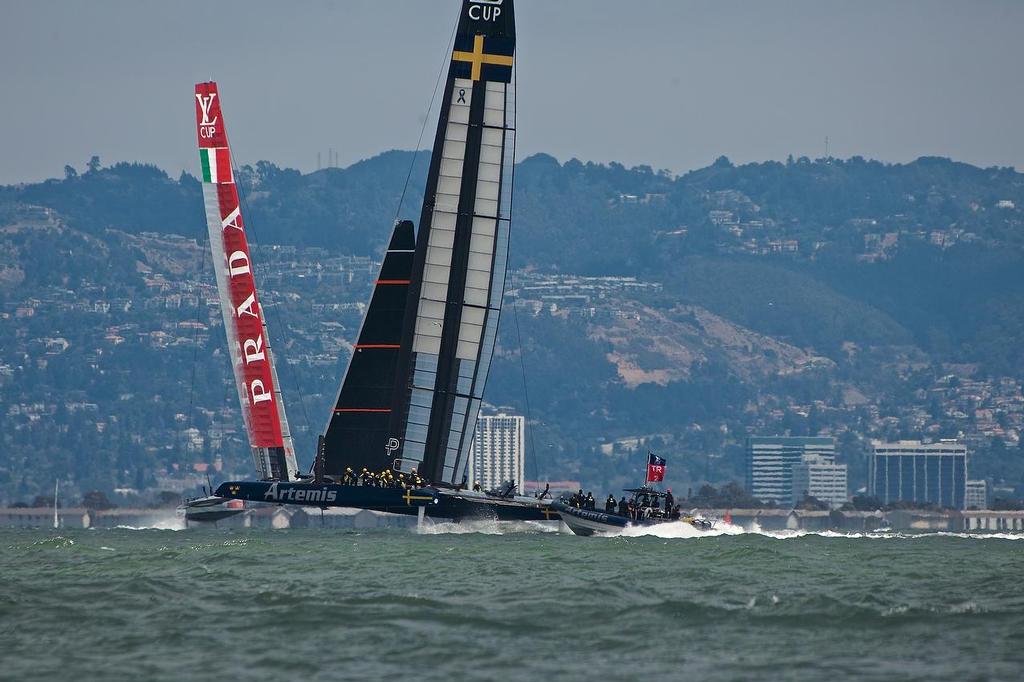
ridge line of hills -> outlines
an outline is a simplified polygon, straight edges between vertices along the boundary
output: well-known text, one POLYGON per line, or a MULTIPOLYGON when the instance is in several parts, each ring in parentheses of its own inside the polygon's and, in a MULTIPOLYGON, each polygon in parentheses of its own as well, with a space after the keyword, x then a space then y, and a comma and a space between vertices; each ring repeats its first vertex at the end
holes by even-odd
MULTIPOLYGON (((861 159, 802 159, 735 166, 726 159, 683 175, 535 155, 517 164, 510 282, 524 346, 514 343, 506 313, 488 393, 490 402, 525 411, 519 353, 525 354, 534 444, 527 477, 577 478, 590 486, 611 488, 636 476, 638 451, 650 447, 669 456, 672 482, 681 488, 742 478, 742 439, 751 434, 834 434, 855 486, 863 485, 863 456, 870 438, 962 437, 972 445, 972 473, 1019 495, 1024 481, 1020 442, 1024 413, 1020 387, 1024 362, 1024 175, 1007 168, 979 168, 937 157, 892 165, 861 159)), ((60 477, 71 490, 173 488, 206 466, 248 471, 214 307, 199 183, 187 173, 174 180, 152 165, 125 162, 105 169, 95 158, 81 174, 68 165, 63 179, 0 188, 0 399, 3 446, 10 456, 0 463, 0 500, 39 494, 60 477)), ((426 155, 393 150, 348 167, 306 174, 264 162, 237 170, 251 236, 262 245, 254 255, 275 341, 289 362, 283 381, 292 421, 311 414, 297 430, 299 450, 308 452, 345 362, 369 286, 411 164, 414 170, 401 215, 419 217, 426 155)))

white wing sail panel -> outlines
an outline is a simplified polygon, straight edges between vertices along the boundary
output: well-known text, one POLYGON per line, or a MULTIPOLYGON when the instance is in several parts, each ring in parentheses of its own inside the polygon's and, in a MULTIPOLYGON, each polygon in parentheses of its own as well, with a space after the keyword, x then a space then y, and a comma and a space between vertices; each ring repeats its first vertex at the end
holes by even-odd
POLYGON ((409 349, 398 392, 403 400, 391 425, 399 438, 402 469, 416 468, 434 482, 459 483, 463 476, 495 342, 504 284, 508 247, 514 134, 513 65, 515 43, 513 0, 464 0, 448 75, 422 210, 406 328, 409 349))

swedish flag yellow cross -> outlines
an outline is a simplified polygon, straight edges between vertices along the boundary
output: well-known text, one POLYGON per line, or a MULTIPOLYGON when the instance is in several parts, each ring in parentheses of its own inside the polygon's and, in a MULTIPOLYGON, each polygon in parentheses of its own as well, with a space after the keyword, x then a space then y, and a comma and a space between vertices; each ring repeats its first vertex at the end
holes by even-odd
POLYGON ((407 506, 411 506, 413 500, 422 501, 432 501, 434 497, 428 496, 417 496, 412 494, 413 490, 409 488, 402 497, 407 502, 407 506))
POLYGON ((510 67, 513 65, 514 57, 507 55, 488 54, 484 52, 484 35, 474 35, 473 51, 469 52, 457 50, 453 51, 453 60, 471 64, 471 80, 476 81, 481 80, 482 66, 488 64, 510 67))

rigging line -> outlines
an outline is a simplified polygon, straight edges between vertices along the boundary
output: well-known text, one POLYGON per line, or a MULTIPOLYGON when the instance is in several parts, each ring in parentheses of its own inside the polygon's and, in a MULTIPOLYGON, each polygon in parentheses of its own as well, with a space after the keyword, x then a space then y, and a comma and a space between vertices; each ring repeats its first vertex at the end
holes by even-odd
POLYGON ((193 345, 194 351, 192 364, 189 397, 188 419, 187 423, 190 430, 193 426, 193 412, 196 371, 198 360, 198 337, 201 309, 202 311, 203 296, 200 289, 202 281, 205 275, 205 267, 208 251, 208 242, 209 236, 207 231, 204 231, 204 235, 203 244, 200 250, 200 254, 201 268, 197 282, 197 300, 195 316, 195 320, 196 324, 194 328, 193 341, 193 345))
POLYGON ((446 47, 435 83, 434 89, 426 112, 421 127, 407 175, 396 211, 394 220, 397 221, 401 212, 406 194, 420 149, 423 137, 436 97, 445 69, 446 64, 450 61, 450 56, 453 48, 454 40, 458 26, 458 22, 456 22, 446 47))
MULTIPOLYGON (((513 299, 512 303, 513 317, 516 333, 517 343, 519 350, 520 360, 520 364, 527 417, 527 422, 532 424, 532 413, 529 395, 527 377, 525 366, 525 351, 522 342, 517 310, 518 306, 518 290, 515 285, 515 277, 513 274, 513 299)), ((534 433, 535 429, 531 426, 529 430, 529 437, 530 447, 533 453, 532 462, 532 467, 535 481, 539 481, 539 470, 536 460, 538 453, 535 442, 534 433)))
MULTIPOLYGON (((513 317, 519 354, 527 421, 528 425, 532 423, 532 412, 529 398, 528 385, 525 364, 525 352, 522 342, 517 310, 518 306, 518 288, 516 284, 515 269, 511 271, 512 286, 512 305, 513 317)), ((509 220, 509 234, 508 257, 511 261, 513 229, 511 229, 515 204, 514 200, 516 149, 518 134, 514 134, 512 144, 512 177, 510 181, 509 220)), ((517 131, 518 95, 517 59, 513 65, 513 129, 517 131)), ((528 429, 530 446, 533 455, 532 459, 533 480, 539 482, 539 468, 536 461, 539 453, 536 447, 533 426, 528 429)))
MULTIPOLYGON (((252 234, 254 247, 260 252, 264 251, 262 243, 259 239, 255 226, 251 219, 251 214, 246 194, 242 190, 242 186, 236 181, 239 177, 238 171, 240 167, 230 143, 229 136, 225 130, 225 139, 231 152, 230 157, 232 165, 232 170, 235 175, 240 208, 244 211, 244 219, 247 230, 252 234)), ((310 423, 302 393, 299 388, 298 372, 297 368, 291 368, 288 362, 284 360, 282 355, 277 355, 278 361, 283 363, 290 370, 293 388, 298 398, 303 417, 305 429, 307 434, 311 433, 310 423)), ((275 306, 270 306, 270 311, 275 317, 273 324, 284 332, 285 328, 278 314, 275 306)), ((263 269, 266 275, 266 266, 258 262, 253 264, 254 279, 258 269, 263 269)), ((283 385, 281 388, 283 397, 283 385)), ((291 435, 294 442, 294 434, 291 435)), ((261 309, 265 310, 261 304, 261 309)))

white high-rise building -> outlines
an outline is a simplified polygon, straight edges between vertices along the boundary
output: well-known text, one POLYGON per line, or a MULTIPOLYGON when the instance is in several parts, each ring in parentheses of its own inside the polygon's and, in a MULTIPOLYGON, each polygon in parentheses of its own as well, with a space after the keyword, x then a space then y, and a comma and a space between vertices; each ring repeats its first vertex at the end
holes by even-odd
POLYGON ((746 448, 747 462, 747 488, 751 495, 763 502, 774 502, 784 508, 800 501, 793 499, 793 467, 803 461, 805 456, 817 455, 834 460, 835 450, 834 438, 829 437, 754 437, 747 438, 746 448))
POLYGON ((792 474, 792 499, 795 505, 807 495, 826 503, 834 510, 847 502, 847 465, 837 464, 831 456, 813 455, 804 455, 801 462, 793 465, 792 474))
POLYGON ((480 416, 477 423, 469 465, 468 476, 470 485, 478 481, 484 490, 495 488, 510 481, 515 482, 518 492, 523 490, 525 445, 524 437, 525 421, 523 416, 503 414, 490 416, 480 416))

